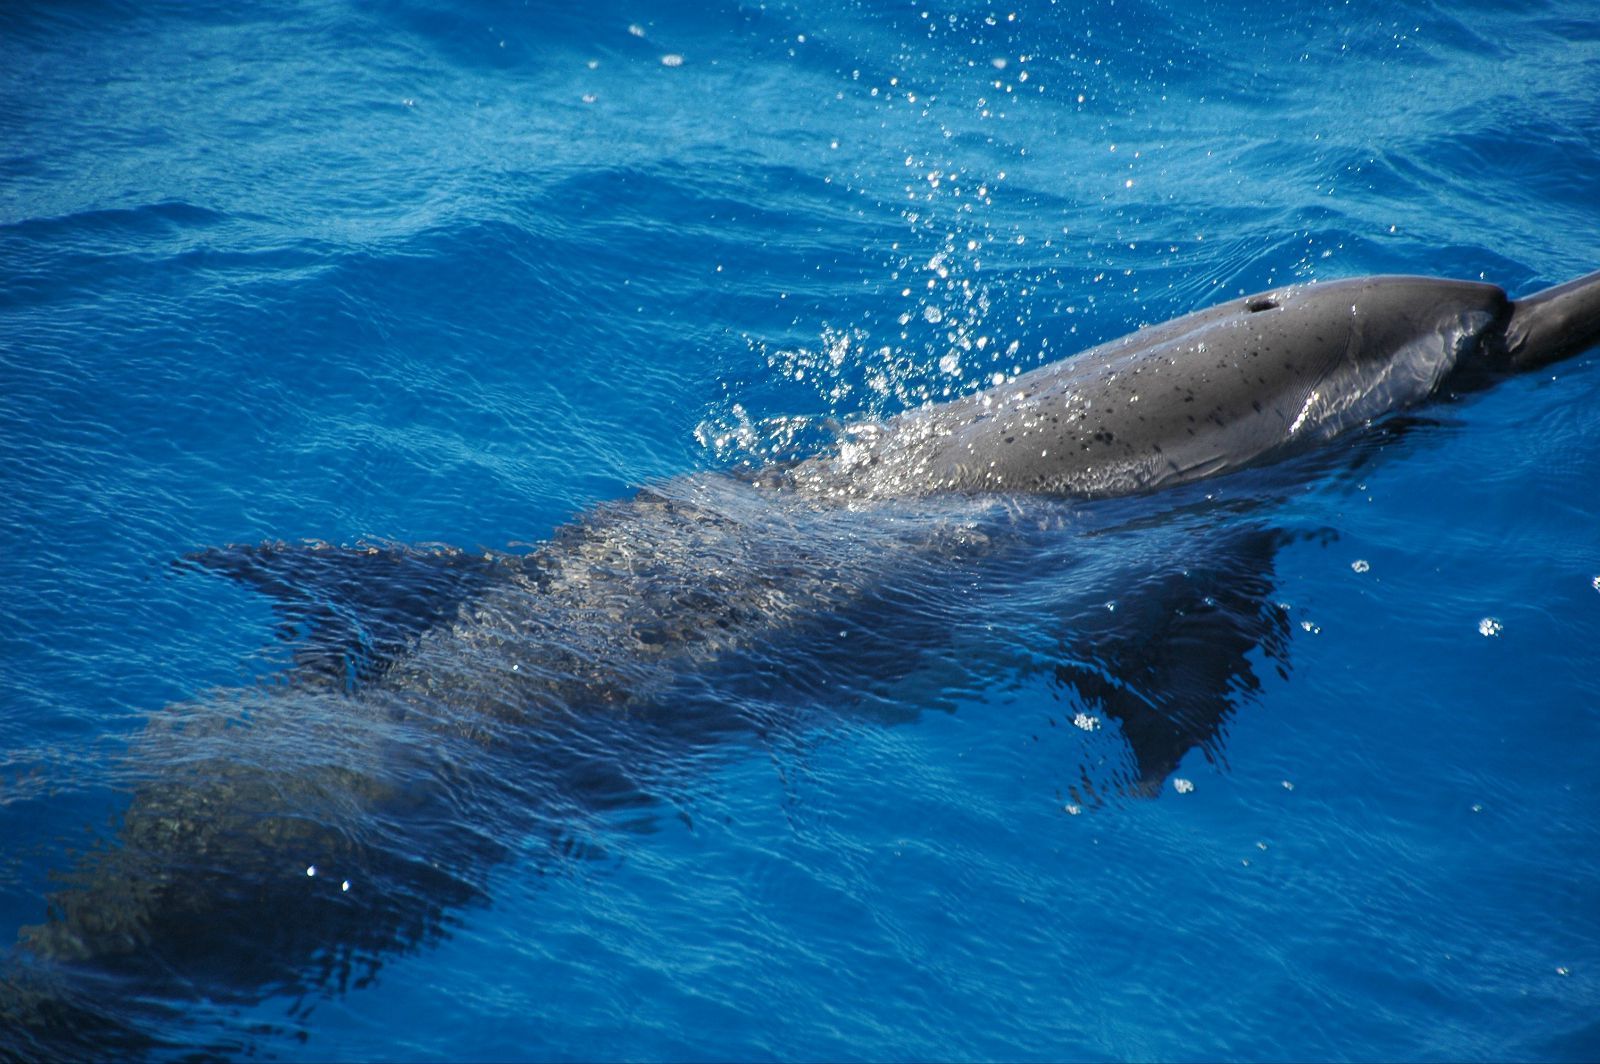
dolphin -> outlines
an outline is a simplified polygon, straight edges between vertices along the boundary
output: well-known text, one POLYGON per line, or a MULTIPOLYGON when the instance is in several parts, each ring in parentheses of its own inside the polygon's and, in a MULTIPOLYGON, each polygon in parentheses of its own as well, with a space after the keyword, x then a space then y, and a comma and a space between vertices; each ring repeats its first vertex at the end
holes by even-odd
MULTIPOLYGON (((1242 487, 1243 506, 1222 512, 1182 486, 1291 458, 1384 417, 1578 354, 1600 342, 1600 272, 1514 301, 1490 283, 1381 276, 1283 287, 1185 315, 966 396, 849 430, 832 452, 759 470, 683 476, 589 510, 527 554, 473 553, 442 547, 265 543, 195 551, 180 566, 227 575, 270 596, 296 648, 280 679, 170 706, 132 743, 120 782, 130 798, 114 831, 60 872, 43 922, 23 929, 9 969, 0 970, 0 1055, 43 1056, 150 1050, 147 1027, 167 1029, 198 992, 222 1002, 362 984, 383 961, 443 934, 451 911, 481 900, 512 839, 545 836, 569 850, 585 823, 616 827, 648 808, 675 773, 738 737, 806 727, 808 706, 874 703, 880 685, 913 673, 931 648, 966 640, 969 685, 995 682, 981 661, 1007 619, 984 594, 1000 585, 1076 573, 1062 591, 1025 597, 1052 610, 1057 641, 996 669, 1037 669, 1115 722, 1131 761, 1109 788, 1151 794, 1193 748, 1215 754, 1226 715, 1257 688, 1261 662, 1287 675, 1288 620, 1271 599, 1273 557, 1287 536, 1257 519, 1275 490, 1242 487), (1123 601, 1106 611, 1107 586, 1123 601)), ((1108 790, 1084 769, 1083 790, 1108 790)))
POLYGON ((1600 271, 1515 301, 1493 284, 1409 276, 1378 276, 1283 287, 1226 302, 1125 336, 956 401, 910 411, 859 434, 832 457, 814 459, 788 471, 784 481, 802 490, 839 497, 885 497, 943 491, 1064 495, 1089 498, 1128 495, 1184 484, 1289 456, 1372 421, 1419 405, 1446 389, 1473 390, 1509 373, 1538 368, 1580 352, 1600 341, 1600 276, 1600 271))

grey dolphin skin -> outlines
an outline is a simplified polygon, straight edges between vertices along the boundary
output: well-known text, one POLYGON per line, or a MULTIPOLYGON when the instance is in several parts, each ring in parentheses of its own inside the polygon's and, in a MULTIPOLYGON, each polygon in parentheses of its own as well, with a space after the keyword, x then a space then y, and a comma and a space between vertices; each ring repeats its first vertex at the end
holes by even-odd
POLYGON ((1094 497, 1123 495, 1182 484, 1285 456, 1375 419, 1423 403, 1444 387, 1482 387, 1498 374, 1533 369, 1578 353, 1600 340, 1600 272, 1514 302, 1496 285, 1405 276, 1373 277, 1285 287, 1235 300, 1144 329, 960 400, 905 413, 843 448, 837 458, 812 460, 791 472, 793 484, 825 494, 883 497, 939 491, 1029 493, 1094 497))
POLYGON ((135 738, 112 780, 125 802, 114 828, 58 869, 45 912, 0 967, 0 1059, 242 1051, 238 1044, 170 1045, 190 1010, 359 986, 384 962, 447 933, 451 913, 486 898, 492 869, 542 838, 564 857, 648 817, 682 774, 742 740, 819 727, 816 711, 874 713, 879 705, 935 705, 942 696, 879 698, 882 690, 926 665, 946 687, 983 687, 1033 670, 1109 720, 1127 755, 1068 767, 1063 788, 1082 798, 1154 793, 1191 750, 1217 754, 1226 717, 1257 689, 1262 664, 1288 675, 1289 622, 1273 598, 1273 563, 1287 535, 1262 518, 1281 494, 1247 472, 1214 502, 1197 492, 1148 493, 1282 460, 1387 415, 1575 355, 1600 342, 1600 272, 1516 301, 1491 284, 1385 276, 1285 287, 1176 318, 968 396, 850 431, 835 452, 751 473, 685 475, 584 513, 527 554, 484 554, 437 548, 265 544, 199 550, 179 567, 223 574, 268 595, 293 642, 293 658, 271 680, 167 707, 135 738), (994 631, 1024 632, 1045 646, 999 646, 994 631))

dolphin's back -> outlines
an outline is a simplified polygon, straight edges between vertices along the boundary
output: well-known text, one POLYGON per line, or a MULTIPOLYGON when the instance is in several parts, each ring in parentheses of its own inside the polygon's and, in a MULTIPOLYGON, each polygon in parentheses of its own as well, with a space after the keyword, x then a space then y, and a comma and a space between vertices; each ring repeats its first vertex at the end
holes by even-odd
POLYGON ((1040 493, 1092 497, 1122 495, 1193 481, 1287 453, 1428 398, 1491 324, 1503 320, 1511 304, 1496 285, 1407 277, 1384 277, 1288 287, 1236 300, 1148 328, 950 404, 911 411, 890 421, 872 443, 845 447, 836 459, 796 470, 796 481, 840 493, 887 496, 937 491, 1040 493))

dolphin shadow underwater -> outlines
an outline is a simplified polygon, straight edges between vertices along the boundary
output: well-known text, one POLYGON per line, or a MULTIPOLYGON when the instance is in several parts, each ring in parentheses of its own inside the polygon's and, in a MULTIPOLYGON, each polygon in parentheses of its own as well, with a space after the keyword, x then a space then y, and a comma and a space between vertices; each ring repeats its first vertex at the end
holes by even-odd
POLYGON ((617 828, 646 828, 680 779, 765 737, 804 732, 829 712, 893 721, 941 700, 894 698, 895 686, 922 672, 956 693, 1039 673, 1113 724, 1125 752, 1113 765, 1078 765, 1068 786, 1075 797, 1153 794, 1193 748, 1217 756, 1228 716, 1259 688, 1258 666, 1288 670, 1289 622, 1272 596, 1274 558, 1292 535, 1273 526, 1269 511, 1288 489, 1353 452, 1321 446, 1345 434, 1370 443, 1420 405, 1578 354, 1600 342, 1600 272, 1516 301, 1494 285, 1410 277, 1365 278, 1278 288, 1155 325, 966 397, 851 430, 834 451, 782 466, 680 477, 586 512, 527 554, 469 553, 444 547, 259 544, 199 550, 179 567, 223 574, 272 597, 293 661, 271 683, 213 692, 165 709, 131 744, 122 778, 131 797, 112 836, 58 872, 44 922, 24 928, 0 984, 1 1057, 152 1051, 189 1002, 236 1003, 364 985, 385 961, 445 934, 456 911, 487 900, 490 871, 539 840, 579 853, 617 828))

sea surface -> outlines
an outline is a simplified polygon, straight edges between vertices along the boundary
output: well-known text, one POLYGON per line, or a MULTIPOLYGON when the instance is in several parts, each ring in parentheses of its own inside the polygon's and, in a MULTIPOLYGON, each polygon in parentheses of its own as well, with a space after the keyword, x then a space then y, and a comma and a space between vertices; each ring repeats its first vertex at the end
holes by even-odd
MULTIPOLYGON (((83 868, 137 868, 131 813, 171 777, 196 786, 211 764, 161 733, 173 713, 239 724, 194 742, 270 772, 287 794, 318 756, 263 706, 331 746, 358 694, 294 695, 317 625, 393 588, 355 566, 361 590, 300 613, 186 555, 230 545, 306 544, 455 547, 496 560, 602 544, 613 560, 682 533, 667 517, 632 522, 641 486, 668 498, 837 446, 852 427, 982 387, 1148 324, 1270 286, 1388 272, 1489 280, 1520 296, 1600 267, 1600 12, 1590 0, 1516 2, 966 2, 198 3, 11 3, 0 10, 0 1038, 0 1056, 209 1056, 299 1060, 1593 1059, 1600 1054, 1600 354, 1594 352, 1337 441, 1314 459, 1186 495, 1101 505, 953 501, 893 512, 749 513, 705 560, 705 587, 668 589, 712 617, 766 611, 777 635, 654 674, 648 726, 690 734, 641 742, 631 718, 567 700, 592 776, 571 769, 555 711, 471 746, 414 729, 371 755, 373 774, 415 772, 423 813, 347 811, 321 825, 435 874, 376 902, 377 878, 252 914, 252 892, 312 881, 293 848, 264 851, 285 870, 228 865, 240 954, 196 917, 193 955, 130 939, 131 960, 77 961, 15 945, 83 868), (1087 670, 1152 702, 1209 697, 1210 727, 1155 768, 1136 764, 1121 721, 1078 682, 1087 670), (1258 628, 1209 679, 1162 639, 1194 582, 1258 628)), ((564 684, 607 669, 604 616, 552 626, 564 684)), ((607 585, 634 621, 664 597, 624 565, 607 585)), ((465 659, 434 669, 442 706, 465 706, 481 666, 465 659)))

